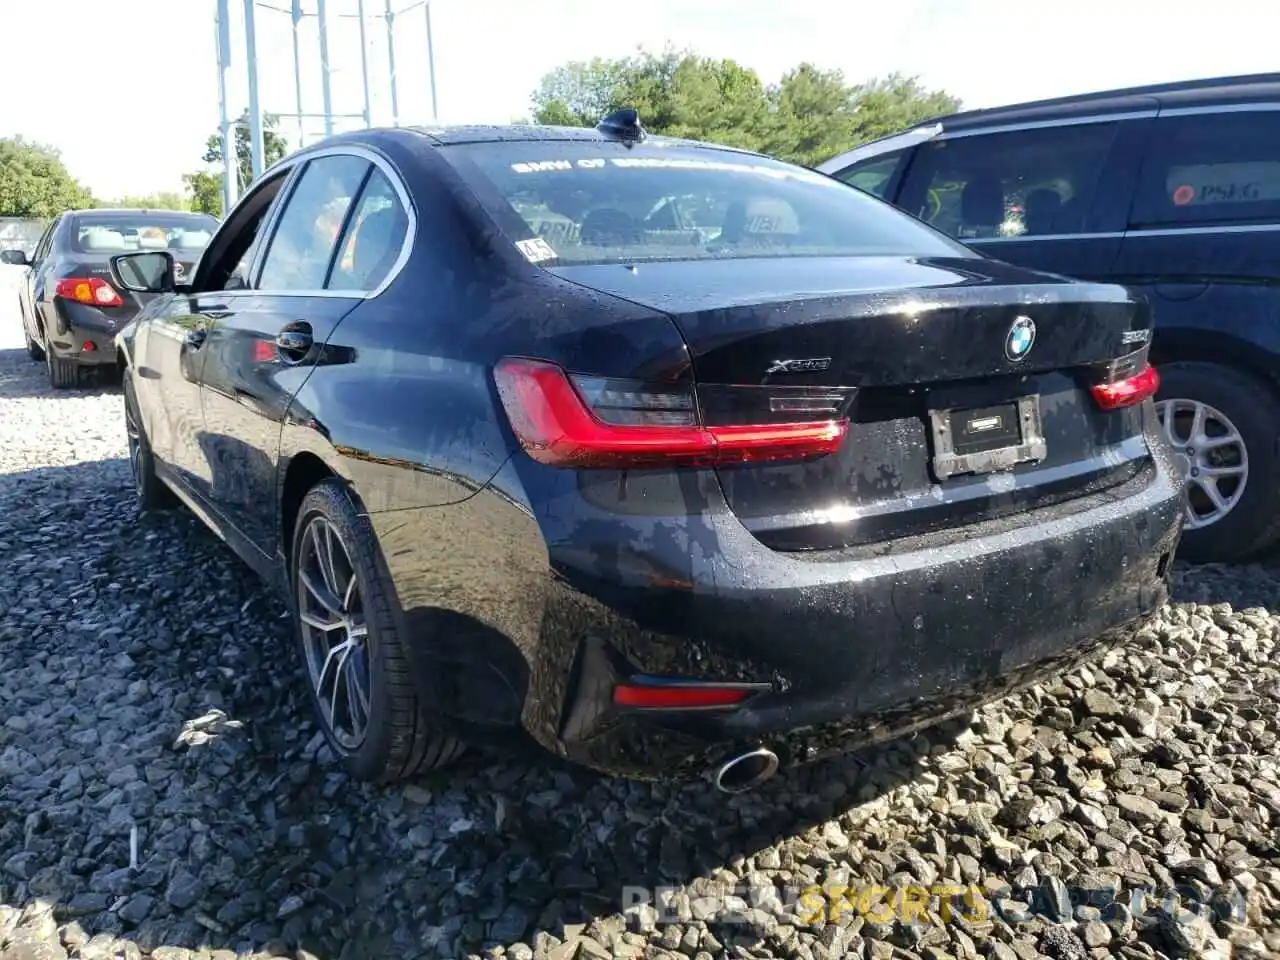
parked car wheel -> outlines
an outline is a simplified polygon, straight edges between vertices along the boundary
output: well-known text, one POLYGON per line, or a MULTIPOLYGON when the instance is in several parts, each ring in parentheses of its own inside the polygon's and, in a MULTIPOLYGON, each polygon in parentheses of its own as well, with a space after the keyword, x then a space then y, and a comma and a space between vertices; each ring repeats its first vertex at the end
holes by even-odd
POLYGON ((45 358, 50 386, 56 389, 67 389, 77 387, 79 383, 80 368, 75 360, 60 358, 54 355, 53 351, 45 351, 45 358))
POLYGON ((1280 402, 1270 389, 1245 372, 1209 362, 1175 362, 1159 367, 1161 383, 1155 407, 1189 485, 1181 556, 1196 561, 1240 562, 1248 560, 1280 539, 1280 454, 1276 438, 1280 415, 1280 402))
POLYGON ((157 509, 172 505, 175 499, 172 493, 159 478, 155 469, 155 461, 139 415, 136 395, 127 373, 123 377, 123 388, 125 423, 131 470, 134 482, 136 502, 140 511, 157 509))
POLYGON ((24 337, 26 350, 30 359, 37 362, 45 360, 45 353, 43 348, 32 339, 24 324, 24 337))
POLYGON ((290 572, 296 631, 308 677, 313 705, 326 741, 354 778, 370 781, 394 780, 446 764, 462 753, 463 743, 430 727, 411 677, 404 641, 395 622, 389 600, 390 582, 381 562, 378 547, 367 518, 358 512, 345 487, 336 479, 325 479, 310 489, 300 508, 292 543, 290 572))

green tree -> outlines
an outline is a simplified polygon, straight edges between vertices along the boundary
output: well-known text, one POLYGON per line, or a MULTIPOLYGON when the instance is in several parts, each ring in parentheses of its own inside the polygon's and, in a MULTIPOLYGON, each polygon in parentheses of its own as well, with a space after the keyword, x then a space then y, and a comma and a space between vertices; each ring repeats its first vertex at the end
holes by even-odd
MULTIPOLYGON (((223 174, 220 169, 216 172, 208 170, 197 171, 184 175, 184 182, 190 196, 189 209, 222 217, 223 174)), ((247 110, 233 125, 238 192, 243 192, 253 179, 251 137, 247 110)), ((264 169, 284 157, 289 151, 287 140, 277 131, 278 117, 267 113, 263 118, 263 163, 264 169)), ((215 132, 207 139, 203 162, 222 166, 224 158, 221 132, 215 132)))
POLYGON ((15 137, 0 139, 0 216, 47 219, 67 210, 92 206, 93 200, 88 190, 74 179, 64 165, 57 149, 15 137))
POLYGON ((176 210, 185 211, 191 209, 189 199, 181 193, 175 192, 160 192, 152 195, 134 196, 126 195, 114 200, 99 202, 99 206, 111 208, 121 208, 155 210, 176 210))
POLYGON ((187 190, 190 195, 189 206, 192 211, 204 213, 219 217, 223 216, 223 175, 204 171, 198 171, 182 176, 187 190))
POLYGON ((811 166, 859 144, 959 109, 960 101, 942 91, 924 89, 915 78, 896 74, 850 85, 841 72, 803 63, 785 74, 777 84, 766 88, 754 71, 731 60, 714 60, 687 50, 666 49, 660 54, 641 52, 622 59, 571 62, 546 74, 532 97, 535 123, 589 126, 598 122, 609 110, 622 106, 636 107, 646 128, 656 133, 712 141, 755 150, 811 166))

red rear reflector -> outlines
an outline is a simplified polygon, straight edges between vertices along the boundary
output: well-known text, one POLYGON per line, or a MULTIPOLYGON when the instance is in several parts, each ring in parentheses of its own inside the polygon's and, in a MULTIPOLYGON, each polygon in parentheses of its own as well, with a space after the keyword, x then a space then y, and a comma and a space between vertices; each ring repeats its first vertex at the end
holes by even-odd
POLYGON ((102 307, 122 306, 123 302, 116 290, 100 277, 89 277, 87 278, 65 278, 58 281, 55 290, 56 296, 77 302, 102 307))
POLYGON ((616 468, 645 466, 708 465, 788 459, 829 454, 839 448, 849 427, 847 419, 752 425, 702 425, 697 421, 691 388, 665 385, 622 391, 613 387, 596 389, 601 382, 593 378, 576 378, 599 399, 597 408, 615 422, 606 422, 586 401, 565 372, 554 363, 509 357, 496 364, 495 375, 498 391, 514 431, 527 453, 539 462, 556 466, 616 468))
POLYGON ((273 342, 262 340, 255 340, 253 347, 253 358, 254 362, 273 362, 275 359, 275 346, 273 342))
POLYGON ((96 348, 95 344, 91 341, 85 341, 82 345, 82 350, 86 352, 93 352, 96 348))
POLYGON ((1134 405, 1156 394, 1159 388, 1159 377, 1155 367, 1148 366, 1138 373, 1124 379, 1109 383, 1095 384, 1090 388, 1097 405, 1104 410, 1112 410, 1134 405))
POLYGON ((660 685, 637 685, 624 684, 614 687, 613 702, 620 706, 644 708, 660 708, 675 709, 734 705, 744 700, 754 690, 728 686, 682 684, 660 685))

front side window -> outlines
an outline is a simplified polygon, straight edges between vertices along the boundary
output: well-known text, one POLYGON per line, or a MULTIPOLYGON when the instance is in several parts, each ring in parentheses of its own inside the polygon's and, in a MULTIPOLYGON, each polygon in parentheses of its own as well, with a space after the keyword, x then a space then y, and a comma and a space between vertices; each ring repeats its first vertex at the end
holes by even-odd
POLYGON ((347 155, 321 156, 309 162, 287 200, 271 240, 257 284, 258 289, 280 291, 315 291, 323 289, 333 252, 349 208, 371 164, 362 158, 347 155))
POLYGON ((370 291, 376 289, 387 276, 400 254, 408 227, 408 217, 393 185, 383 173, 375 167, 361 194, 339 245, 339 253, 327 285, 328 289, 370 291))
POLYGON ((861 161, 841 171, 835 175, 837 179, 866 192, 883 199, 895 172, 903 156, 906 151, 900 150, 882 156, 874 157, 861 161))
POLYGON ((1158 119, 1131 214, 1131 226, 1225 223, 1280 219, 1280 114, 1275 111, 1244 111, 1210 115, 1195 115, 1158 119))
POLYGON ((156 213, 137 214, 101 213, 77 215, 70 231, 70 247, 75 253, 90 254, 94 253, 115 254, 145 250, 168 250, 176 256, 198 254, 207 245, 218 225, 215 219, 204 214, 156 213))
POLYGON ((919 147, 902 192, 919 205, 912 212, 949 235, 964 240, 1086 232, 1089 209, 1119 124, 1110 122, 974 135, 925 143, 919 147))
POLYGON ((754 257, 875 255, 965 257, 974 255, 884 203, 818 172, 761 157, 700 147, 590 140, 459 144, 441 150, 470 184, 497 224, 531 261, 538 263, 609 263, 670 260, 737 259, 754 257))

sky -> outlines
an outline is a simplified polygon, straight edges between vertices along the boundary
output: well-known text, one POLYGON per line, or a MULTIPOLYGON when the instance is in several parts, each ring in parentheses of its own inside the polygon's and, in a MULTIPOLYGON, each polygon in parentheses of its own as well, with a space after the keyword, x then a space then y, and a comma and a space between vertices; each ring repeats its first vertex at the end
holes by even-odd
MULTIPOLYGON (((1280 4, 1268 0, 684 0, 430 0, 438 115, 432 117, 425 8, 414 0, 390 0, 395 18, 395 53, 400 123, 507 122, 530 114, 530 95, 546 72, 567 61, 628 55, 637 49, 690 48, 703 55, 731 58, 756 70, 767 84, 801 61, 841 70, 851 83, 897 71, 958 96, 968 109, 1144 83, 1280 70, 1280 4)), ((0 0, 6 93, 0 100, 0 137, 17 135, 58 148, 73 175, 103 199, 181 189, 183 173, 200 168, 205 140, 219 125, 219 89, 214 24, 215 0, 0 0)), ((296 113, 290 0, 254 0, 262 110, 296 113)), ((358 0, 327 0, 333 111, 353 115, 363 111, 358 0)), ((364 0, 372 123, 392 124, 387 51, 386 0, 364 0)), ((243 0, 231 0, 232 62, 226 74, 228 111, 236 116, 248 105, 243 0)), ((317 17, 307 16, 300 27, 303 112, 321 113, 322 99, 317 17)), ((283 119, 280 127, 294 144, 313 142, 325 133, 323 121, 283 119)), ((357 118, 337 120, 337 131, 363 122, 357 118)), ((303 12, 316 13, 318 0, 303 0, 303 12)))

